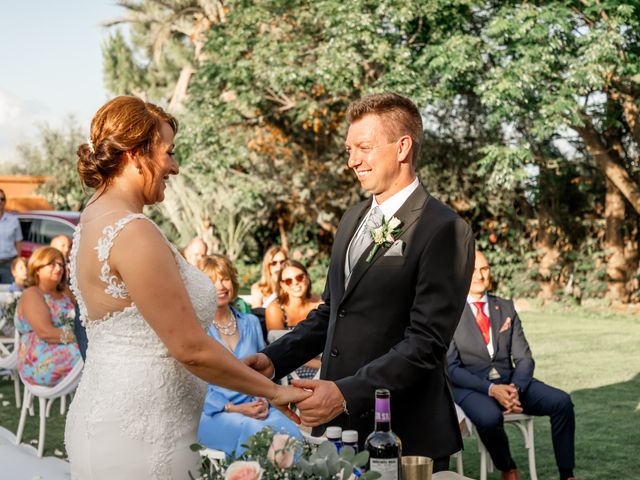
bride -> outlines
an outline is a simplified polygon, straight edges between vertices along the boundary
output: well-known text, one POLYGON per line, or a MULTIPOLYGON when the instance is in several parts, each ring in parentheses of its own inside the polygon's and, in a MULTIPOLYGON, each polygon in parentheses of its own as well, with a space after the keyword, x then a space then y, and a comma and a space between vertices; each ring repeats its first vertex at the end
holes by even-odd
POLYGON ((304 390, 279 386, 240 362, 220 344, 206 334, 203 328, 214 317, 216 289, 205 275, 187 263, 152 221, 142 214, 143 207, 163 200, 166 180, 178 172, 173 143, 178 121, 158 107, 137 98, 121 96, 105 104, 93 118, 89 140, 78 148, 78 170, 83 184, 97 190, 82 215, 74 236, 71 258, 71 283, 89 339, 87 358, 82 379, 68 414, 65 437, 73 478, 83 480, 186 479, 189 471, 197 475, 198 455, 190 451, 189 446, 194 441, 207 383, 212 383, 256 397, 265 397, 289 416, 296 417, 286 406, 309 396, 304 390))

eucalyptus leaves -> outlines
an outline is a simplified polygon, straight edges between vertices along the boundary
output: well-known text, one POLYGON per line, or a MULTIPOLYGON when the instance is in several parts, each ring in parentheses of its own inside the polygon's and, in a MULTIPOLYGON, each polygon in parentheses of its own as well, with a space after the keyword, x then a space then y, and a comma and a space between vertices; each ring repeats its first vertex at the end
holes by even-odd
MULTIPOLYGON (((366 464, 369 456, 368 452, 356 453, 352 447, 345 446, 338 453, 334 444, 326 441, 316 447, 296 440, 285 435, 276 434, 268 427, 248 438, 245 452, 238 458, 227 459, 217 463, 204 457, 199 476, 195 477, 189 472, 189 477, 193 480, 342 480, 353 480, 357 478, 365 480, 374 480, 379 478, 380 474, 376 472, 360 472, 366 464)), ((193 445, 192 450, 200 450, 204 447, 193 445)))

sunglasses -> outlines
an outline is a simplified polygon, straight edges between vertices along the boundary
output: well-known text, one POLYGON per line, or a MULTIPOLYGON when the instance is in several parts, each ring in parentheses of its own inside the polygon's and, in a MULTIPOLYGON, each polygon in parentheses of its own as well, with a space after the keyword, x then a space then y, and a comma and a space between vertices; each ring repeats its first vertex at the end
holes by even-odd
POLYGON ((273 260, 269 262, 269 265, 272 267, 279 265, 280 265, 284 264, 286 260, 273 260))
POLYGON ((288 278, 280 280, 286 285, 289 286, 292 286, 294 279, 296 283, 302 283, 306 276, 303 272, 291 278, 288 278))

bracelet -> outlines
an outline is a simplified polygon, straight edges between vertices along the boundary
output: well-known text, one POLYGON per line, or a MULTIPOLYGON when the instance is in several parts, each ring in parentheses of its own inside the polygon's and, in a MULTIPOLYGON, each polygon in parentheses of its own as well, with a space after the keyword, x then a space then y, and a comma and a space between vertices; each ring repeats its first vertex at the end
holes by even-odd
POLYGON ((344 414, 349 415, 349 412, 347 408, 347 403, 346 399, 343 399, 342 405, 343 411, 344 414))
POLYGON ((228 403, 224 405, 223 409, 225 412, 229 412, 229 410, 231 405, 232 404, 228 403))
POLYGON ((64 344, 67 344, 72 342, 75 340, 75 336, 72 327, 69 325, 64 325, 64 326, 60 328, 62 329, 62 333, 60 338, 60 342, 64 344))

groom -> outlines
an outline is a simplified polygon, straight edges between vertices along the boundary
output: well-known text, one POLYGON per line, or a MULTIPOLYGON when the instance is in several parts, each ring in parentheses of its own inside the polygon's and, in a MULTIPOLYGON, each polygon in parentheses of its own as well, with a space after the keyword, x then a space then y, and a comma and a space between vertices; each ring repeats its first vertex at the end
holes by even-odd
MULTIPOLYGON (((456 213, 427 193, 416 177, 416 166, 423 134, 421 115, 412 101, 393 92, 365 96, 349 106, 346 114, 350 125, 346 142, 348 162, 364 190, 372 193, 373 197, 350 208, 341 220, 333 246, 323 303, 292 331, 260 353, 246 358, 245 362, 265 375, 280 378, 319 354, 323 353, 320 380, 298 380, 295 385, 313 390, 313 395, 298 405, 303 424, 314 427, 334 425, 359 431, 360 446, 374 427, 374 394, 377 387, 391 389, 392 429, 403 441, 403 455, 428 455, 434 459, 434 471, 448 469, 449 455, 461 449, 462 444, 452 398, 445 371, 447 349, 464 307, 474 262, 474 240, 470 228, 456 213), (371 232, 388 227, 392 234, 373 243, 371 232)), ((324 429, 314 428, 314 435, 320 435, 324 429)))

